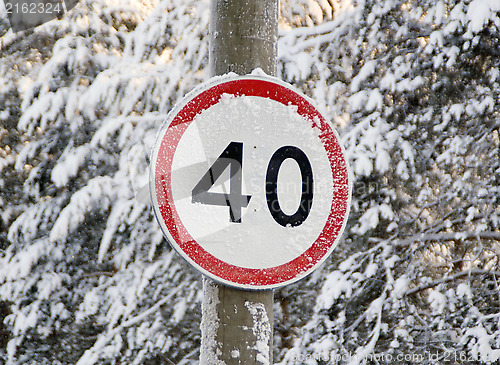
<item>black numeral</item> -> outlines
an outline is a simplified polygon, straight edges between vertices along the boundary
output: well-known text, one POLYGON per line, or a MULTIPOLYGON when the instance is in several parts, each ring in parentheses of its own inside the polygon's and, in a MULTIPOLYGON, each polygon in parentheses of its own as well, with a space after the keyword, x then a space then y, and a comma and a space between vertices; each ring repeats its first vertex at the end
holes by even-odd
MULTIPOLYGON (((266 199, 269 210, 274 220, 282 226, 299 226, 307 219, 311 209, 313 198, 313 174, 311 164, 303 151, 293 146, 285 146, 278 149, 273 155, 268 165, 266 176, 266 199), (302 189, 300 204, 296 212, 289 216, 283 212, 279 203, 277 191, 278 187, 278 173, 283 162, 289 158, 296 160, 301 173, 302 189)), ((230 222, 241 223, 242 209, 248 206, 251 196, 242 195, 242 177, 243 143, 239 142, 231 142, 221 154, 192 190, 192 202, 212 205, 229 207, 230 222), (216 193, 208 191, 229 166, 230 178, 229 182, 230 186, 229 193, 216 193)))
POLYGON ((192 191, 192 202, 219 206, 229 206, 230 222, 241 223, 241 209, 248 206, 251 196, 242 195, 242 170, 243 144, 240 142, 231 142, 221 154, 197 184, 192 191), (229 165, 230 172, 230 189, 229 193, 214 193, 208 191, 229 165))
POLYGON ((311 165, 304 152, 298 148, 293 146, 285 146, 278 149, 273 155, 269 163, 266 176, 266 199, 269 210, 275 221, 282 226, 288 225, 295 226, 301 225, 308 217, 312 205, 313 195, 313 175, 311 165), (285 214, 282 210, 279 203, 277 191, 277 183, 279 170, 283 162, 289 158, 294 159, 297 163, 300 169, 302 181, 302 191, 300 203, 298 209, 294 214, 290 215, 285 214))

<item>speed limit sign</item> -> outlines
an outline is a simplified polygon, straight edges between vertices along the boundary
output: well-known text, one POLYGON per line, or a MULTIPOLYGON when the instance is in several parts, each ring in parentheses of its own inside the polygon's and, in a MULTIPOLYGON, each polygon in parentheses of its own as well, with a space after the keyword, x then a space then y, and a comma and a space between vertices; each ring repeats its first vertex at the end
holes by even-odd
POLYGON ((346 160, 337 134, 308 99, 281 81, 269 77, 249 76, 216 78, 193 91, 170 113, 159 134, 153 151, 150 183, 154 211, 163 232, 173 247, 191 264, 205 275, 225 284, 246 289, 262 289, 275 288, 298 280, 310 273, 327 258, 336 245, 346 223, 350 202, 351 183, 346 160))

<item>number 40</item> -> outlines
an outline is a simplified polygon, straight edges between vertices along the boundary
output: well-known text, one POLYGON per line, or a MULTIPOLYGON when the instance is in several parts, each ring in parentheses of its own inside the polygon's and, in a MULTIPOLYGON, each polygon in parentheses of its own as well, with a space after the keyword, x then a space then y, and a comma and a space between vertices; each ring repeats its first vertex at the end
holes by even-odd
MULTIPOLYGON (((313 175, 311 165, 305 153, 297 147, 291 146, 283 146, 274 152, 268 164, 265 183, 266 198, 269 211, 276 222, 283 226, 299 226, 307 219, 312 205, 313 195, 313 175), (279 170, 283 162, 289 158, 296 160, 301 173, 302 191, 299 207, 294 214, 288 215, 283 212, 278 201, 277 184, 279 170)), ((224 150, 192 190, 192 203, 199 203, 203 204, 229 207, 230 222, 241 223, 241 210, 249 205, 251 196, 242 194, 242 180, 243 142, 231 142, 224 150), (230 180, 229 193, 208 192, 214 183, 229 166, 230 180)))

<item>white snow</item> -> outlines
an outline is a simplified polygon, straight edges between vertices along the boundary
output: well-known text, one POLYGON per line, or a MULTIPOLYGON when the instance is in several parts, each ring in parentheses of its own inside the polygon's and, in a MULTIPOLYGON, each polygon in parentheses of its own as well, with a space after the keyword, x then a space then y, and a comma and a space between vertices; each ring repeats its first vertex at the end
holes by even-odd
POLYGON ((244 304, 250 313, 253 319, 253 324, 252 331, 256 339, 255 346, 252 347, 257 351, 256 360, 263 365, 270 365, 270 356, 271 350, 269 346, 271 342, 272 330, 272 326, 269 320, 265 306, 263 303, 257 303, 246 301, 244 304))
POLYGON ((371 276, 375 275, 378 269, 378 265, 376 263, 372 263, 368 265, 364 273, 366 278, 373 277, 371 276))
POLYGON ((482 324, 477 325, 479 326, 467 329, 463 338, 463 343, 467 343, 467 347, 468 347, 475 359, 481 360, 481 362, 488 363, 498 362, 500 358, 500 349, 494 347, 498 347, 497 340, 497 336, 494 334, 489 334, 482 324))
POLYGON ((82 320, 86 317, 94 314, 98 311, 100 303, 100 299, 98 293, 94 290, 88 292, 85 296, 83 301, 80 305, 79 311, 76 320, 78 322, 82 320))
POLYGON ((469 285, 465 283, 461 283, 457 286, 456 290, 456 294, 458 298, 461 298, 466 297, 469 299, 473 298, 473 294, 471 289, 469 285))
POLYGON ((90 211, 99 203, 101 209, 107 209, 109 202, 109 197, 113 196, 112 182, 110 177, 96 177, 88 182, 86 186, 77 192, 73 194, 69 204, 62 210, 50 233, 50 237, 51 241, 55 241, 63 239, 83 221, 86 213, 90 211))
POLYGON ((444 310, 448 302, 447 297, 443 294, 440 292, 436 290, 432 290, 429 295, 428 298, 429 303, 432 309, 433 309, 433 313, 443 313, 444 310))
POLYGON ((330 273, 322 287, 321 292, 316 301, 316 307, 320 309, 326 309, 330 308, 335 301, 343 294, 344 294, 347 299, 351 296, 353 288, 353 282, 347 278, 349 278, 349 274, 343 274, 339 271, 335 271, 330 273))
POLYGON ((377 62, 376 60, 372 60, 366 62, 359 71, 357 75, 352 79, 351 84, 351 92, 355 92, 359 91, 361 83, 364 81, 375 72, 377 66, 377 62))
POLYGON ((219 327, 219 321, 217 311, 217 306, 219 303, 219 294, 217 286, 210 279, 203 278, 203 290, 204 294, 202 304, 202 317, 200 326, 201 332, 200 363, 200 365, 225 365, 225 363, 219 359, 220 351, 221 351, 216 340, 216 334, 219 327))
POLYGON ((402 298, 409 288, 410 282, 409 278, 405 275, 404 275, 397 279, 396 279, 393 285, 393 291, 391 292, 391 296, 398 299, 402 298))
POLYGON ((487 23, 491 20, 496 20, 498 23, 498 16, 494 13, 500 11, 500 2, 496 0, 473 0, 469 5, 466 13, 469 23, 468 28, 468 32, 469 36, 475 33, 480 32, 487 23))
POLYGON ((76 176, 80 168, 83 164, 88 155, 91 151, 87 145, 84 145, 77 148, 73 148, 71 147, 67 148, 56 165, 52 168, 51 178, 57 187, 63 186, 67 184, 70 178, 76 176))
POLYGON ((98 262, 103 262, 106 255, 109 249, 115 234, 119 227, 122 223, 124 219, 123 218, 129 215, 133 207, 134 202, 130 200, 120 200, 115 203, 112 209, 107 222, 105 231, 103 233, 99 248, 98 258, 98 262))
POLYGON ((182 298, 179 302, 175 304, 173 313, 171 318, 175 322, 173 323, 178 323, 183 319, 188 308, 187 305, 187 298, 182 298))
POLYGON ((380 221, 379 217, 388 220, 394 219, 394 214, 391 207, 386 204, 382 204, 370 208, 366 210, 359 220, 359 224, 354 228, 357 233, 363 234, 369 230, 377 227, 380 221))

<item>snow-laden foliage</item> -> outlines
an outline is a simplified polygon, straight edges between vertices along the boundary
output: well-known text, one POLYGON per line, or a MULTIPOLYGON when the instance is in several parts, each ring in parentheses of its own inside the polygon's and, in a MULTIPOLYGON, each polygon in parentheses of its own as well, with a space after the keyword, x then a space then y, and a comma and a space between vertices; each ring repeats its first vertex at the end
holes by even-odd
MULTIPOLYGON (((280 40, 283 79, 303 86, 320 104, 340 128, 355 180, 352 210, 347 235, 331 261, 315 279, 320 289, 309 319, 304 326, 300 321, 300 335, 295 335, 282 360, 282 364, 369 363, 424 363, 454 361, 458 363, 496 363, 500 358, 499 252, 500 246, 500 157, 499 153, 500 101, 499 87, 500 7, 499 2, 477 0, 470 2, 444 1, 367 1, 345 8, 330 21, 315 26, 284 31, 280 40)), ((293 303, 293 290, 287 299, 293 303)))
POLYGON ((0 97, 2 108, 2 235, 0 263, 0 286, 2 345, 0 354, 8 363, 87 364, 102 363, 142 363, 165 357, 176 362, 196 351, 199 340, 199 284, 196 277, 168 247, 154 219, 144 190, 150 143, 170 108, 181 97, 205 78, 204 69, 208 61, 208 2, 120 1, 82 2, 64 18, 28 32, 4 35, 0 45, 3 53, 0 97))
MULTIPOLYGON (((312 96, 341 133, 354 177, 353 204, 345 238, 330 260, 309 278, 276 292, 275 361, 285 364, 323 364, 340 359, 340 363, 397 363, 397 355, 416 354, 422 364, 456 359, 456 363, 495 362, 500 358, 499 244, 500 108, 500 7, 496 0, 451 1, 351 0, 287 0, 280 3, 279 69, 282 77, 312 96)), ((154 135, 173 104, 207 76, 209 1, 151 0, 83 0, 63 18, 23 33, 8 32, 4 16, 0 22, 0 213, 0 360, 10 364, 195 364, 199 355, 201 284, 198 276, 166 244, 150 210, 146 188, 148 157, 154 135)))

